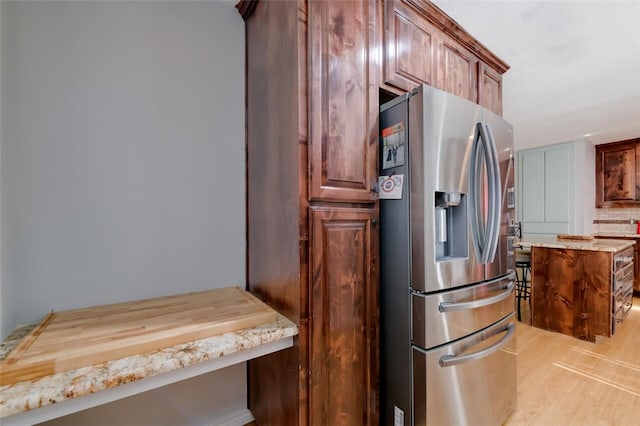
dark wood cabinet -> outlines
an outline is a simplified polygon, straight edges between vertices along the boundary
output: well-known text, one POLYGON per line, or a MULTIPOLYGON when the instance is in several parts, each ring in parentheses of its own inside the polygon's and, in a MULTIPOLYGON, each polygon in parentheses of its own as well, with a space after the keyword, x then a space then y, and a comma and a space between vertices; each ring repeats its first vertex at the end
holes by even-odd
POLYGON ((631 305, 631 280, 628 259, 635 255, 632 246, 618 248, 616 252, 585 249, 556 248, 533 246, 532 251, 532 301, 531 306, 533 326, 569 335, 586 341, 597 342, 598 337, 610 337, 622 322, 631 305))
POLYGON ((383 2, 383 88, 392 93, 400 93, 412 90, 418 85, 427 84, 477 103, 500 115, 502 114, 502 89, 501 76, 509 66, 497 57, 476 40, 431 2, 422 0, 389 0, 383 2))
POLYGON ((439 43, 439 47, 437 67, 437 87, 445 91, 477 103, 477 79, 478 59, 470 52, 452 38, 442 36, 441 43, 439 43))
POLYGON ((612 336, 612 286, 613 256, 612 252, 536 247, 532 247, 532 326, 569 335, 584 340, 595 342, 597 336, 612 336))
POLYGON ((309 142, 310 200, 347 201, 374 201, 378 198, 372 189, 376 182, 378 87, 376 48, 377 44, 377 10, 375 2, 337 1, 309 1, 308 30, 308 39, 310 63, 309 74, 309 142))
POLYGON ((248 362, 249 408, 259 425, 378 425, 378 323, 377 194, 372 190, 376 182, 378 133, 379 83, 377 52, 378 41, 378 3, 361 1, 299 1, 242 2, 238 7, 246 21, 247 173, 247 289, 296 323, 300 332, 291 348, 248 362))
POLYGON ((402 1, 391 0, 383 2, 384 8, 383 18, 384 22, 384 58, 383 65, 384 83, 392 87, 393 92, 396 87, 408 92, 420 84, 435 85, 434 57, 436 53, 437 38, 436 34, 438 30, 428 21, 420 16, 419 12, 409 4, 402 1))
POLYGON ((479 64, 479 76, 478 99, 478 103, 482 106, 499 115, 502 116, 502 80, 501 75, 492 68, 481 62, 479 64))
POLYGON ((640 207, 640 138, 596 146, 596 207, 640 207))
POLYGON ((359 1, 329 0, 265 1, 243 0, 237 6, 246 23, 247 289, 299 325, 299 333, 292 348, 248 361, 248 397, 250 410, 259 425, 377 425, 379 421, 379 353, 377 192, 379 90, 397 94, 421 84, 433 85, 499 110, 501 101, 500 75, 509 68, 430 2, 419 0, 359 1), (479 85, 486 93, 478 96, 479 85), (480 75, 490 76, 482 83, 480 75))
POLYGON ((351 425, 377 425, 377 406, 378 334, 377 267, 378 261, 376 208, 311 207, 311 284, 310 377, 309 382, 310 424, 351 425))

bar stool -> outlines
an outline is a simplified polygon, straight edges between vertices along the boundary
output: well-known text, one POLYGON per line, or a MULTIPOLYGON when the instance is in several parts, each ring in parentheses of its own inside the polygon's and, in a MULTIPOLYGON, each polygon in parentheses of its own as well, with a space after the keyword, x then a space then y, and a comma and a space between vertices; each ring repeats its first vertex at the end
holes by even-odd
POLYGON ((518 320, 522 321, 521 310, 521 301, 524 300, 528 301, 529 305, 529 309, 531 313, 531 250, 516 250, 516 259, 515 264, 517 276, 516 279, 516 299, 518 320))

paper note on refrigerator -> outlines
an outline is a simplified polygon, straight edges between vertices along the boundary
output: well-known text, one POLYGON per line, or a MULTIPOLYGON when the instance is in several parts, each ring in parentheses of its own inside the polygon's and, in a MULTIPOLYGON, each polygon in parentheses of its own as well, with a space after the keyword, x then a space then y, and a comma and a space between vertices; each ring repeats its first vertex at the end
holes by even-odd
POLYGON ((382 159, 382 170, 387 170, 387 169, 404 165, 405 149, 405 132, 404 123, 401 122, 381 130, 383 148, 382 159))
POLYGON ((402 195, 403 181, 404 175, 393 175, 391 176, 379 176, 378 179, 379 195, 379 199, 401 199, 402 195))

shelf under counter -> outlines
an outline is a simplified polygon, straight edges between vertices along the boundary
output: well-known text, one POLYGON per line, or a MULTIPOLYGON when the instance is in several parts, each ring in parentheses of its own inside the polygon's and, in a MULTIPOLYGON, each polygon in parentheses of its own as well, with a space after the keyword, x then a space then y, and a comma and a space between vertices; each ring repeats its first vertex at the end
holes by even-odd
MULTIPOLYGON (((112 359, 92 365, 86 365, 38 378, 0 386, 0 423, 4 426, 34 424, 90 408, 210 372, 293 346, 293 337, 298 334, 297 325, 273 310, 273 320, 183 343, 170 345, 155 350, 112 359)), ((33 326, 20 329, 6 340, 0 353, 5 358, 13 347, 18 345, 31 333, 33 326)))

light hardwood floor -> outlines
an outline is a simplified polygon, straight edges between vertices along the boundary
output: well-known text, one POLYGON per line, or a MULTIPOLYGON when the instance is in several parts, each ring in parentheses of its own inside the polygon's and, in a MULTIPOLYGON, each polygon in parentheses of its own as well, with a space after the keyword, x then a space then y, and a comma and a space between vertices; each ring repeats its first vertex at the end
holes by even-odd
MULTIPOLYGON (((541 426, 562 425, 640 425, 640 298, 635 297, 633 308, 613 337, 605 338, 594 344, 563 335, 534 328, 522 322, 517 323, 518 396, 516 410, 507 420, 505 425, 537 425, 541 426)), ((528 308, 523 313, 523 320, 528 322, 528 308)))
MULTIPOLYGON (((504 424, 508 426, 530 425, 535 426, 623 426, 640 425, 640 298, 636 297, 631 311, 612 338, 604 338, 595 344, 557 333, 550 332, 529 326, 529 310, 525 301, 521 304, 523 322, 517 322, 517 351, 518 373, 517 408, 504 424)), ((257 426, 253 421, 250 426, 257 426)))

